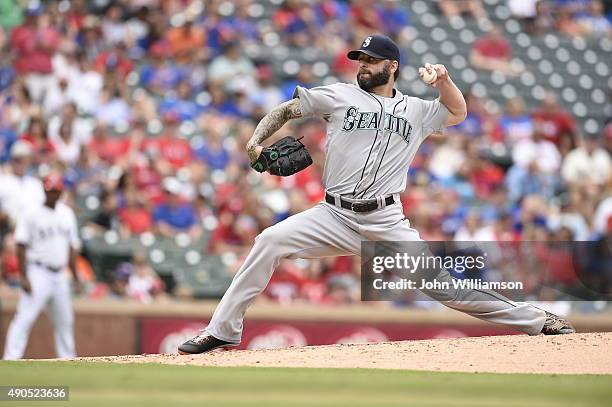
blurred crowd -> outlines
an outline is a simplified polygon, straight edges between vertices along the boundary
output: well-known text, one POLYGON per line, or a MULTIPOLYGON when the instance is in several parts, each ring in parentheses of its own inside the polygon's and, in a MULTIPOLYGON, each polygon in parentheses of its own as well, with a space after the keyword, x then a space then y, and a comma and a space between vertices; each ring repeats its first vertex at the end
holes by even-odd
MULTIPOLYGON (((325 123, 319 119, 306 119, 279 130, 278 137, 290 134, 301 138, 313 156, 314 165, 288 179, 253 173, 244 148, 258 121, 275 105, 290 98, 296 85, 313 87, 324 81, 308 63, 297 67, 292 75, 277 75, 273 60, 249 56, 250 46, 303 48, 312 45, 331 61, 329 74, 341 81, 353 82, 357 66, 345 58, 347 50, 359 44, 365 33, 384 32, 405 48, 411 40, 410 14, 405 2, 362 0, 286 0, 263 4, 249 0, 149 0, 28 2, 0 0, 0 234, 3 240, 0 266, 7 282, 16 270, 11 230, 21 211, 40 197, 41 189, 37 176, 53 169, 63 171, 68 188, 64 199, 74 207, 82 225, 101 233, 112 229, 125 239, 148 232, 170 237, 182 233, 196 239, 206 236, 203 254, 233 254, 226 267, 235 273, 259 231, 320 201, 325 193, 320 180, 324 163, 325 123)), ((407 217, 425 240, 595 240, 609 237, 612 230, 612 125, 608 124, 602 134, 583 134, 572 115, 561 107, 554 93, 549 93, 536 111, 527 111, 520 97, 509 100, 503 110, 492 109, 489 100, 471 95, 466 88, 469 114, 465 122, 441 134, 432 135, 421 148, 409 172, 409 183, 402 199, 407 217)), ((345 303, 359 301, 359 259, 343 258, 281 263, 265 294, 281 302, 301 300, 317 303, 345 303)), ((507 1, 513 13, 531 21, 535 31, 561 26, 567 12, 579 27, 593 27, 593 32, 562 30, 570 35, 597 34, 605 27, 600 1, 507 1), (580 24, 590 17, 597 24, 580 24)), ((147 301, 164 294, 164 283, 148 268, 146 256, 135 254, 133 261, 119 266, 109 286, 114 295, 147 301)), ((466 13, 468 18, 488 18, 479 0, 437 1, 440 12, 450 18, 466 13)), ((478 42, 470 62, 478 69, 507 58, 494 43, 478 42)), ((95 269, 85 272, 95 281, 95 269)))
POLYGON ((612 3, 608 0, 508 0, 508 5, 513 16, 523 21, 527 31, 533 34, 541 34, 553 30, 572 37, 603 37, 612 35, 612 3))

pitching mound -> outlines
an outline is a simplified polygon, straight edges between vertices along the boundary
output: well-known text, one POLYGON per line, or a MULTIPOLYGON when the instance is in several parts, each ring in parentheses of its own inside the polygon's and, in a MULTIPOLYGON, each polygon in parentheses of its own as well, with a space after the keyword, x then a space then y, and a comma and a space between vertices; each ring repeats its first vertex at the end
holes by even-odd
POLYGON ((119 363, 153 363, 208 366, 256 366, 279 367, 344 368, 369 368, 469 372, 567 374, 612 374, 612 333, 585 333, 560 336, 505 336, 394 342, 371 344, 318 346, 271 350, 216 351, 205 355, 184 356, 176 354, 83 358, 78 360, 119 363))

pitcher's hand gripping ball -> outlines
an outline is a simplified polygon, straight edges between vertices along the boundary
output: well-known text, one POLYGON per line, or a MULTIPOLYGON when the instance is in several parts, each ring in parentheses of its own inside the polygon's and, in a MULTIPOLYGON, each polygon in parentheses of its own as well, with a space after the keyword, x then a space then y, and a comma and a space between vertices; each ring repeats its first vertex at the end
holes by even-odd
POLYGON ((251 164, 251 167, 258 172, 262 173, 267 170, 271 175, 283 176, 290 176, 306 168, 312 164, 312 158, 303 144, 299 141, 290 136, 281 139, 269 147, 264 148, 256 161, 251 164))

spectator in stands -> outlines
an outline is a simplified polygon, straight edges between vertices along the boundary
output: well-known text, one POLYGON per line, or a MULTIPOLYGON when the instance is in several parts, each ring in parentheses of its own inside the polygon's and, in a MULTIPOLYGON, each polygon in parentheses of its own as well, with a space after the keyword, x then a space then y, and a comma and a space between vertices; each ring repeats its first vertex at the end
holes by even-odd
POLYGON ((218 83, 210 83, 208 89, 211 100, 209 104, 204 108, 204 112, 209 113, 222 115, 228 117, 240 118, 242 115, 231 95, 227 93, 222 84, 218 83))
POLYGON ((73 130, 73 122, 63 122, 60 127, 58 136, 53 141, 57 156, 60 161, 67 165, 73 165, 78 159, 80 155, 81 145, 80 141, 75 136, 73 130))
POLYGON ((101 28, 104 38, 109 45, 114 45, 125 41, 128 34, 126 24, 121 20, 122 14, 122 8, 117 4, 111 4, 108 8, 103 19, 102 18, 101 28))
POLYGON ((171 116, 181 121, 190 120, 194 120, 201 113, 202 109, 193 99, 191 86, 187 80, 182 80, 176 87, 176 94, 169 93, 159 104, 159 112, 160 116, 171 116))
POLYGON ((240 47, 238 43, 234 41, 229 41, 224 46, 223 53, 215 58, 211 63, 208 69, 209 82, 224 83, 226 88, 231 89, 233 85, 233 81, 238 79, 243 83, 247 83, 251 86, 251 90, 256 88, 256 69, 253 63, 250 59, 242 55, 240 47))
POLYGON ((2 112, 0 119, 8 126, 18 132, 22 132, 28 125, 31 117, 40 115, 41 110, 39 105, 35 104, 31 97, 27 87, 21 78, 17 77, 10 86, 9 91, 9 95, 1 102, 2 112))
POLYGON ((161 169, 164 174, 168 174, 186 166, 193 160, 193 153, 190 145, 188 141, 179 137, 179 130, 177 126, 179 122, 179 116, 172 112, 168 112, 164 117, 164 131, 162 136, 147 143, 145 143, 145 147, 149 152, 154 154, 158 159, 157 166, 161 169))
POLYGON ((475 43, 470 54, 470 62, 475 68, 484 70, 501 72, 510 75, 517 75, 521 71, 511 64, 512 52, 510 42, 503 37, 501 29, 497 25, 493 25, 485 36, 478 39, 475 43))
POLYGON ((564 8, 558 9, 558 12, 555 21, 555 26, 557 31, 566 35, 570 37, 581 37, 585 35, 586 31, 583 25, 579 23, 568 9, 564 8))
POLYGON ((41 119, 37 117, 32 117, 29 124, 26 132, 22 134, 20 138, 30 144, 32 151, 32 156, 36 164, 45 163, 49 163, 55 159, 56 150, 54 144, 49 139, 45 122, 41 119))
POLYGON ((523 100, 519 95, 507 102, 506 113, 500 120, 500 125, 503 131, 505 143, 509 146, 513 146, 518 142, 524 140, 531 140, 534 132, 534 123, 532 118, 525 112, 525 104, 523 100))
POLYGON ((376 7, 380 20, 384 22, 384 32, 389 36, 397 41, 401 45, 406 45, 411 39, 410 29, 411 23, 408 8, 399 1, 397 0, 383 0, 383 2, 376 7))
POLYGON ((184 64, 189 63, 195 63, 204 59, 205 55, 205 33, 201 28, 194 25, 193 17, 187 16, 183 22, 177 27, 171 28, 167 33, 166 37, 171 55, 180 63, 184 64))
POLYGON ((537 14, 537 4, 541 0, 507 0, 507 4, 513 17, 517 19, 527 21, 533 23, 537 14))
POLYGON ((89 226, 100 232, 103 232, 109 230, 119 230, 119 220, 117 216, 117 198, 111 191, 103 191, 99 199, 100 201, 100 210, 88 223, 89 226))
POLYGON ((125 42, 121 41, 116 43, 114 47, 108 50, 105 50, 99 54, 97 56, 94 62, 94 68, 103 75, 109 74, 117 77, 121 80, 125 80, 127 76, 132 70, 134 65, 127 52, 127 47, 125 42))
POLYGON ((173 59, 169 58, 170 52, 166 43, 158 42, 151 46, 149 53, 150 57, 150 61, 144 63, 141 68, 140 73, 140 77, 141 85, 145 87, 148 91, 160 96, 165 96, 168 91, 175 89, 178 84, 186 78, 185 70, 175 64, 173 59))
POLYGON ((311 66, 308 64, 302 64, 295 78, 289 79, 284 82, 281 86, 282 93, 283 93, 284 100, 290 100, 293 96, 293 94, 297 86, 309 88, 314 86, 315 82, 314 74, 313 74, 311 66))
POLYGON ((131 266, 127 283, 126 292, 129 298, 145 303, 149 303, 156 299, 165 298, 165 284, 148 263, 145 254, 141 251, 136 251, 133 255, 131 266))
POLYGON ((230 29, 232 33, 232 38, 242 44, 250 44, 260 40, 260 31, 255 20, 249 15, 250 0, 236 2, 236 8, 234 14, 230 18, 226 18, 224 22, 230 29))
POLYGON ((211 170, 224 170, 230 161, 230 154, 223 144, 223 137, 220 125, 213 125, 215 124, 206 126, 204 142, 194 151, 195 156, 205 163, 211 170))
POLYGON ((50 24, 48 16, 43 13, 42 4, 33 4, 26 9, 26 15, 24 23, 13 30, 11 34, 11 48, 16 54, 14 68, 19 75, 23 75, 33 101, 38 102, 42 101, 45 93, 51 85, 53 80, 51 59, 58 46, 61 37, 59 32, 50 24))
POLYGON ((53 78, 45 94, 43 104, 43 112, 45 117, 49 117, 60 112, 61 107, 71 101, 71 96, 69 92, 69 85, 67 77, 63 76, 57 78, 53 78))
POLYGON ((525 166, 517 165, 513 165, 506 174, 505 181, 508 192, 508 198, 512 203, 516 204, 525 197, 531 195, 551 197, 552 190, 546 188, 547 186, 546 182, 542 178, 536 161, 531 161, 525 166))
POLYGON ((274 107, 281 103, 285 100, 283 94, 273 81, 274 77, 270 65, 266 64, 262 64, 257 67, 257 76, 258 86, 257 91, 252 93, 251 98, 252 103, 256 105, 260 105, 265 113, 269 112, 274 107))
POLYGON ((460 17, 467 15, 475 19, 488 19, 488 16, 482 4, 482 0, 436 0, 437 6, 444 16, 448 18, 453 18, 460 17))
POLYGON ((77 63, 76 69, 72 71, 70 80, 69 89, 70 98, 84 114, 93 114, 97 105, 103 86, 103 78, 101 74, 94 69, 90 61, 83 51, 78 51, 75 56, 77 63))
POLYGON ((32 161, 33 153, 31 145, 24 141, 16 141, 11 148, 11 158, 9 172, 5 174, 0 174, 0 223, 4 224, 5 231, 7 226, 14 223, 24 211, 32 205, 42 204, 44 201, 44 194, 42 185, 39 179, 30 175, 28 170, 32 161))
POLYGON ((120 87, 110 84, 105 87, 102 91, 99 103, 94 113, 96 119, 101 122, 107 124, 114 124, 122 122, 128 122, 131 116, 131 107, 127 102, 128 98, 122 95, 120 87))
POLYGON ((94 153, 99 159, 108 164, 114 164, 122 160, 128 152, 130 148, 130 140, 126 138, 114 137, 110 137, 108 133, 109 131, 104 123, 99 123, 94 127, 93 135, 88 145, 88 149, 94 153))
POLYGON ((534 122, 536 132, 542 132, 545 139, 549 140, 559 147, 562 143, 562 139, 567 138, 574 140, 576 139, 576 122, 572 115, 566 111, 561 107, 555 94, 547 91, 540 107, 532 115, 534 122))
POLYGON ((4 283, 11 288, 18 289, 21 287, 21 274, 19 268, 19 260, 17 254, 17 245, 14 238, 14 233, 7 234, 3 233, 0 227, 0 270, 1 276, 0 283, 4 283))
POLYGON ((612 24, 606 17, 604 14, 604 7, 602 2, 598 0, 593 0, 588 6, 587 12, 577 18, 578 24, 582 27, 582 31, 587 35, 595 37, 609 37, 612 33, 612 24))
POLYGON ((552 176, 558 174, 561 164, 561 156, 555 144, 545 139, 540 131, 533 134, 533 139, 529 138, 522 139, 515 144, 512 150, 512 157, 515 164, 523 168, 528 168, 531 163, 535 163, 540 173, 552 176))
POLYGON ((598 134, 586 134, 581 146, 571 151, 565 158, 561 171, 563 178, 570 186, 579 187, 595 187, 600 188, 605 186, 609 181, 612 174, 612 162, 607 151, 601 148, 598 134))
POLYGON ((466 217, 464 225, 459 228, 455 235, 454 240, 460 242, 467 242, 472 241, 476 242, 481 241, 496 241, 493 226, 484 224, 480 218, 478 212, 472 211, 466 217))
POLYGON ((125 198, 125 206, 118 210, 118 215, 121 222, 123 236, 139 235, 152 230, 153 222, 152 216, 138 195, 137 191, 126 191, 125 198))
POLYGON ((77 36, 78 43, 85 54, 88 60, 93 61, 102 53, 105 48, 104 39, 101 32, 99 22, 96 16, 89 14, 83 18, 79 33, 77 36))
POLYGON ((550 31, 554 29, 556 22, 555 23, 554 9, 552 4, 546 1, 538 1, 536 4, 536 16, 533 27, 533 31, 529 31, 536 35, 545 33, 550 31))
POLYGON ((8 127, 4 128, 0 127, 0 169, 2 165, 10 159, 10 150, 12 146, 17 139, 17 134, 12 128, 8 127))
POLYGON ((68 168, 64 175, 67 184, 73 186, 75 194, 80 195, 99 195, 107 182, 108 175, 107 174, 108 166, 100 160, 98 156, 84 145, 81 145, 79 158, 75 164, 68 168))
POLYGON ((194 207, 188 202, 182 202, 179 193, 180 187, 177 180, 173 179, 166 179, 164 185, 164 202, 157 206, 154 211, 153 215, 156 231, 165 236, 172 237, 181 232, 188 233, 193 237, 197 237, 201 235, 202 231, 197 219, 194 207))
POLYGON ((374 0, 357 0, 351 2, 349 18, 350 25, 355 34, 356 37, 361 38, 365 37, 368 33, 384 31, 385 27, 385 21, 381 19, 382 16, 377 12, 376 1, 374 0))
POLYGON ((86 144, 92 139, 92 127, 91 120, 87 118, 79 117, 77 110, 77 106, 74 102, 70 102, 63 105, 58 113, 50 118, 47 127, 49 139, 54 142, 59 139, 60 135, 59 132, 61 125, 66 124, 72 126, 72 133, 76 141, 80 144, 86 144))
POLYGON ((612 218, 612 194, 597 204, 596 210, 592 219, 591 231, 595 234, 600 236, 610 232, 610 222, 612 218))
POLYGON ((492 193, 500 187, 504 179, 504 173, 502 169, 487 159, 485 151, 480 151, 471 145, 468 149, 468 154, 467 163, 470 183, 474 191, 476 197, 484 200, 490 197, 492 193))
POLYGON ((15 27, 22 23, 23 17, 23 11, 16 0, 7 0, 3 2, 2 10, 0 13, 0 29, 10 30, 15 27))

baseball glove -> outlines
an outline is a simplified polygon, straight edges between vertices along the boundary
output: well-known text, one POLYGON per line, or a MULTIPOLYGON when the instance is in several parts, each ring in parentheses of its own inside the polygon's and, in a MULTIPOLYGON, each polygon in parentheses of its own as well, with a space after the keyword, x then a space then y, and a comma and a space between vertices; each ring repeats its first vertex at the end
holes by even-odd
POLYGON ((261 173, 267 170, 270 174, 280 176, 290 176, 306 168, 312 164, 312 158, 303 144, 299 141, 290 136, 288 136, 281 139, 269 147, 264 148, 256 161, 250 165, 253 169, 261 173))

